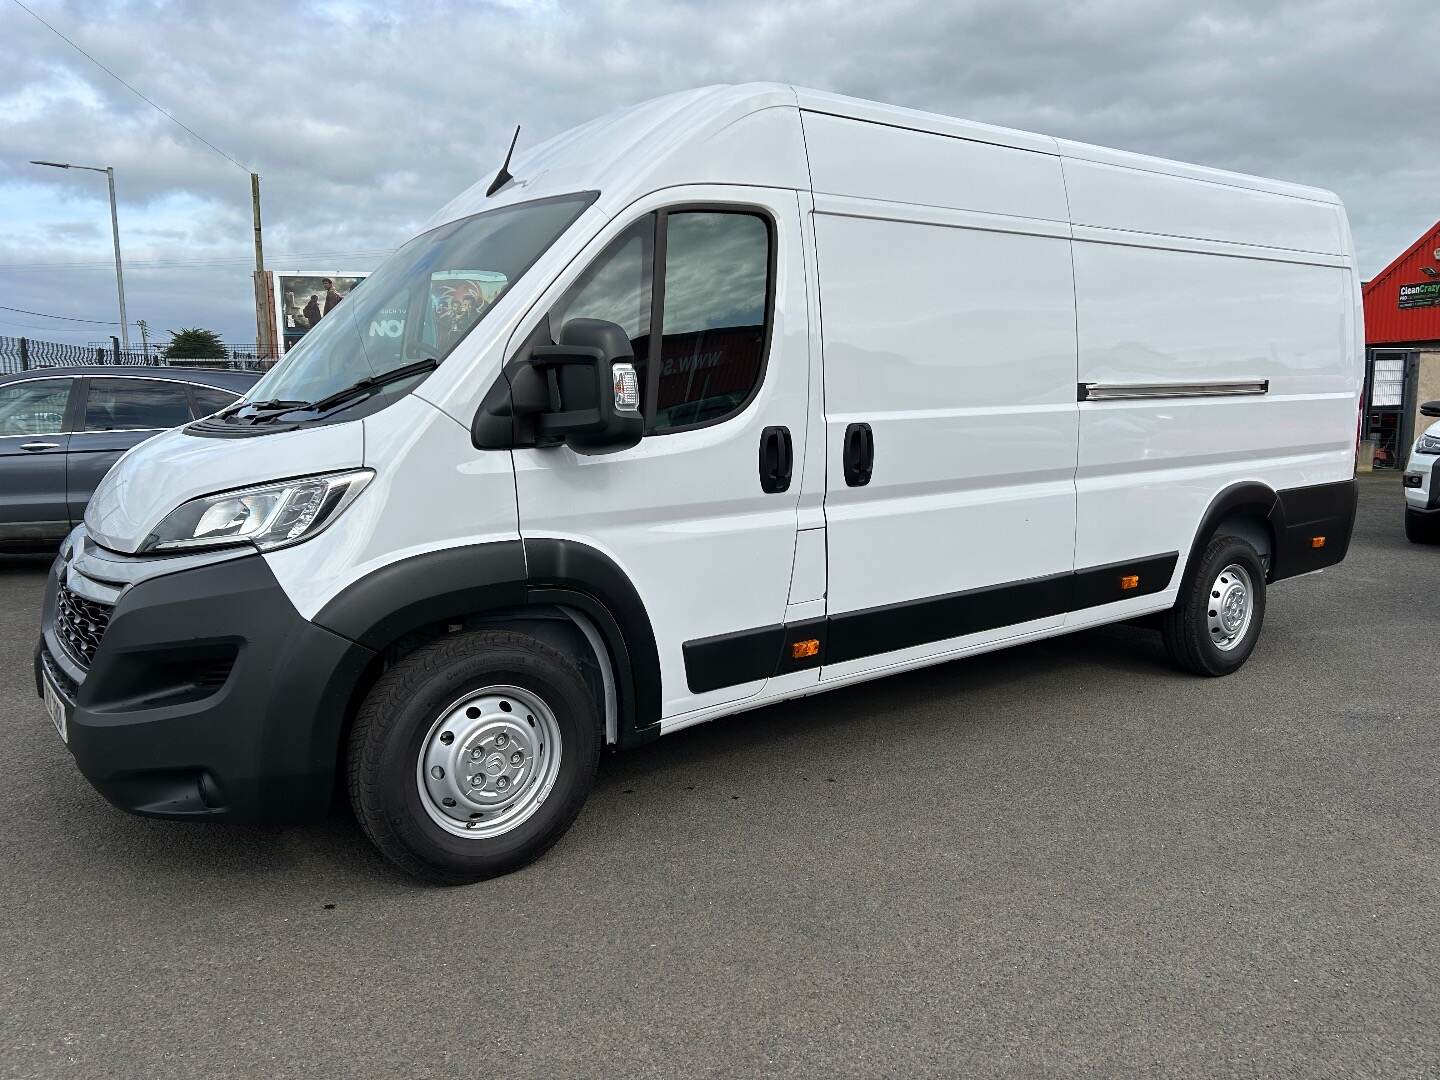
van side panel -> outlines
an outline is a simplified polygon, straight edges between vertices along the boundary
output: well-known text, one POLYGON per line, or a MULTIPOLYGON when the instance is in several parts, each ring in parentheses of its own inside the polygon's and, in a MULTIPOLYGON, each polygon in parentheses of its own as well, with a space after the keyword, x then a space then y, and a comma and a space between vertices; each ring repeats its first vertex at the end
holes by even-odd
MULTIPOLYGON (((830 617, 1072 571, 1076 455, 1075 338, 1068 224, 1046 219, 1064 205, 1058 161, 1044 154, 804 114, 814 177, 825 382, 830 617), (863 487, 847 484, 844 471, 846 433, 851 424, 868 424, 873 432, 874 476, 863 487)), ((943 652, 1008 631, 975 632, 959 619, 954 635, 931 635, 926 644, 867 642, 867 657, 825 666, 824 678, 943 652)), ((1016 616, 1029 630, 1059 623, 1041 604, 1038 619, 1016 616)))
POLYGON ((1059 159, 1052 155, 840 117, 806 112, 803 116, 814 193, 830 194, 1066 222, 1067 207, 1059 159))
POLYGON ((1066 158, 1063 164, 1073 224, 1328 254, 1346 253, 1345 234, 1337 206, 1328 202, 1284 196, 1226 184, 1066 158))
POLYGON ((1362 365, 1355 349, 1354 285, 1341 209, 1323 202, 1066 160, 1065 168, 1076 217, 1074 252, 1080 384, 1139 387, 1179 383, 1260 383, 1266 392, 1190 398, 1168 397, 1081 401, 1076 556, 1080 566, 1164 549, 1187 552, 1203 514, 1217 493, 1238 481, 1259 481, 1275 492, 1350 479, 1362 365), (1116 226, 1106 230, 1081 223, 1101 220, 1116 226), (1172 236, 1136 236, 1152 229, 1172 236))

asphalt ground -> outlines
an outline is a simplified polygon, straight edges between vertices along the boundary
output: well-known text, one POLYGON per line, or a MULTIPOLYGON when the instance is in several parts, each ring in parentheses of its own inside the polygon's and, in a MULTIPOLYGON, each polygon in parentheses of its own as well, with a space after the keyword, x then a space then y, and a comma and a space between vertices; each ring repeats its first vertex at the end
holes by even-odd
POLYGON ((133 818, 109 807, 79 776, 36 700, 28 669, 46 560, 3 560, 0 576, 0 1077, 481 1076, 1440 1076, 1440 678, 1440 551, 1405 542, 1395 475, 1364 478, 1358 535, 1344 565, 1273 589, 1263 638, 1248 666, 1227 680, 1201 680, 1168 670, 1155 633, 1121 626, 971 659, 713 723, 605 761, 592 800, 573 829, 539 864, 506 878, 458 890, 417 886, 388 868, 343 811, 319 827, 273 828, 175 824, 133 818))

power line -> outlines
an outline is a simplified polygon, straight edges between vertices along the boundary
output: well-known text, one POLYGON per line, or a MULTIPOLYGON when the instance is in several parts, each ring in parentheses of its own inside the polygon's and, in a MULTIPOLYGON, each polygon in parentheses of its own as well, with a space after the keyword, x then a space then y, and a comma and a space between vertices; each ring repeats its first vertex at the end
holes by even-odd
POLYGON ((0 319, 0 326, 10 327, 41 331, 47 334, 72 335, 78 334, 93 335, 96 330, 86 327, 67 327, 51 325, 43 325, 23 321, 7 319, 0 319))
POLYGON ((97 320, 40 312, 0 305, 0 310, 39 317, 83 323, 107 325, 118 325, 118 321, 110 320, 97 320))
POLYGON ((248 174, 249 168, 202 136, 103 64, 20 0, 11 0, 19 7, 82 55, 108 74, 123 86, 203 144, 248 174))
MULTIPOLYGON (((127 259, 125 265, 127 271, 133 269, 206 269, 250 264, 250 256, 216 256, 206 258, 184 259, 135 260, 127 259)), ((368 260, 389 255, 395 249, 370 249, 344 252, 284 253, 268 256, 268 262, 294 262, 349 259, 368 260)), ((113 262, 72 262, 68 263, 46 263, 0 264, 0 272, 35 272, 59 270, 108 270, 113 268, 113 262)))

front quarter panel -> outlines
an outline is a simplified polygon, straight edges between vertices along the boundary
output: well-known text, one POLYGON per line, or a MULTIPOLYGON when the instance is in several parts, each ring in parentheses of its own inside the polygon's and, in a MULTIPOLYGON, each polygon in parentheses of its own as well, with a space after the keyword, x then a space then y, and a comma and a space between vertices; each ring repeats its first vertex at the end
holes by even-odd
POLYGON ((360 422, 303 428, 249 439, 209 438, 186 434, 182 427, 166 431, 125 453, 103 478, 91 499, 84 518, 88 533, 105 546, 128 555, 137 552, 145 539, 168 513, 190 499, 219 492, 299 476, 357 468, 362 464, 364 441, 360 422))
POLYGON ((479 451, 471 444, 470 430, 413 393, 363 420, 365 443, 364 464, 376 472, 368 486, 329 528, 309 541, 265 554, 271 569, 302 617, 312 620, 329 601, 364 576, 399 560, 433 551, 512 540, 519 538, 512 459, 509 451, 479 451))

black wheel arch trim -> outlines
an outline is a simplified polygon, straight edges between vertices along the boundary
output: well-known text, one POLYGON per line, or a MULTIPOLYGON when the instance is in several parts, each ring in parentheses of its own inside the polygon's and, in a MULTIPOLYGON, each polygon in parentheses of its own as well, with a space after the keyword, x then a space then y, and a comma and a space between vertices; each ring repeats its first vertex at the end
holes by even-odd
POLYGON ((1358 487, 1353 477, 1347 480, 1275 490, 1258 481, 1237 482, 1221 490, 1212 500, 1194 533, 1182 580, 1182 588, 1190 582, 1204 548, 1227 518, 1246 513, 1265 522, 1273 541, 1267 580, 1271 583, 1340 563, 1347 553, 1356 514, 1358 487), (1316 537, 1324 537, 1321 547, 1312 546, 1316 537))
POLYGON ((527 594, 532 602, 568 605, 576 608, 595 622, 609 648, 619 691, 619 746, 626 748, 653 740, 660 734, 661 700, 660 665, 656 640, 644 603, 627 574, 613 560, 599 550, 579 542, 552 538, 535 538, 524 540, 527 565, 527 594))
POLYGON ((412 556, 373 571, 332 598, 312 621, 377 653, 423 627, 493 611, 543 603, 571 607, 590 619, 605 641, 616 680, 619 744, 625 748, 658 737, 660 712, 660 669, 653 629, 638 592, 623 571, 600 551, 575 541, 541 538, 506 540, 448 548, 412 556))
MULTIPOLYGON (((1180 585, 1182 591, 1192 580, 1204 548, 1221 524, 1228 518, 1243 514, 1256 517, 1266 524, 1272 534, 1272 546, 1278 546, 1278 531, 1272 518, 1278 506, 1278 497, 1275 491, 1267 485, 1257 481, 1245 481, 1229 485, 1214 496, 1197 526, 1189 548, 1180 585)), ((1275 555, 1272 549, 1272 564, 1275 555)))

